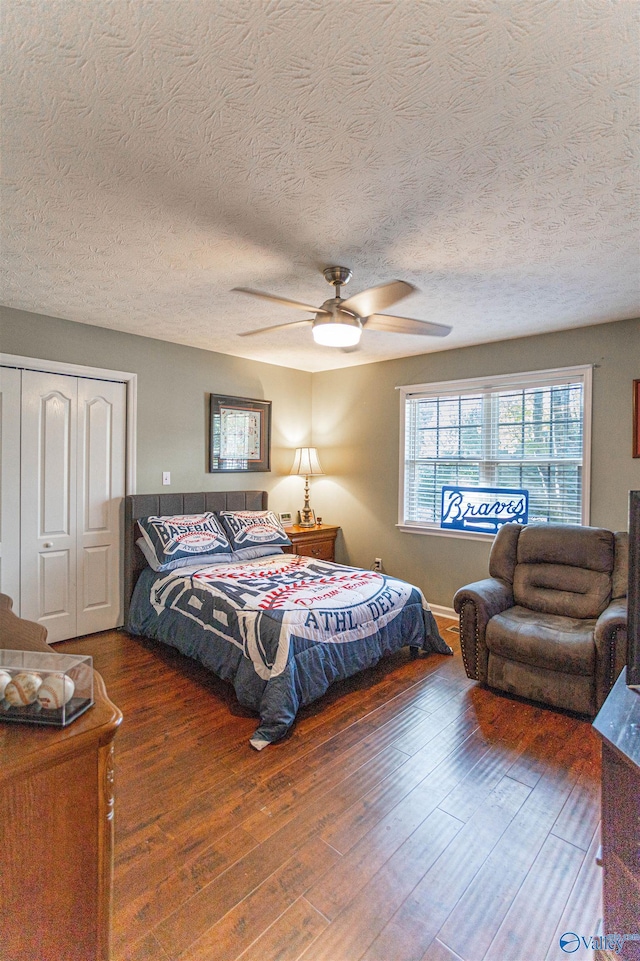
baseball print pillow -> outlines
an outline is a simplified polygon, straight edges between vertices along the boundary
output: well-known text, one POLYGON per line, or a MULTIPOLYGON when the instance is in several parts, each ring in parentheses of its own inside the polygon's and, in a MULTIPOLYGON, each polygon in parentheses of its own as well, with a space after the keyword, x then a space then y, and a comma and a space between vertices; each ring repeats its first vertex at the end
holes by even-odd
POLYGON ((274 511, 221 511, 217 514, 221 520, 233 550, 238 551, 245 548, 269 546, 278 547, 290 545, 290 541, 274 511))
POLYGON ((202 514, 188 515, 154 516, 138 519, 138 526, 146 548, 143 552, 152 567, 156 570, 168 569, 164 566, 183 558, 197 560, 202 555, 230 554, 231 549, 230 544, 220 523, 214 513, 207 512, 202 514))

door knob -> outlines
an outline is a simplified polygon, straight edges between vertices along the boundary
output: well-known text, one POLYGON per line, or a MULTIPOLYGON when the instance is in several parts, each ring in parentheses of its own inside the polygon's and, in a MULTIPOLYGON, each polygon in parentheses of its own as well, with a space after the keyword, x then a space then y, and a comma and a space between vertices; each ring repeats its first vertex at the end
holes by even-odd
POLYGON ((43 548, 47 549, 53 547, 53 543, 48 541, 43 543, 43 548))

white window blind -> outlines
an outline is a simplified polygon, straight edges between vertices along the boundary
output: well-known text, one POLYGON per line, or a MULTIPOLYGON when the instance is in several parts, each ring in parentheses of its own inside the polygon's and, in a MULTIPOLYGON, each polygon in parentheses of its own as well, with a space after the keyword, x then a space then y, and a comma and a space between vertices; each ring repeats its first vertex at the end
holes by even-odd
POLYGON ((529 522, 588 523, 588 475, 590 432, 590 368, 583 367, 497 377, 400 388, 403 448, 400 484, 400 526, 433 528, 440 526, 442 486, 448 485, 491 488, 521 488, 529 491, 529 522))

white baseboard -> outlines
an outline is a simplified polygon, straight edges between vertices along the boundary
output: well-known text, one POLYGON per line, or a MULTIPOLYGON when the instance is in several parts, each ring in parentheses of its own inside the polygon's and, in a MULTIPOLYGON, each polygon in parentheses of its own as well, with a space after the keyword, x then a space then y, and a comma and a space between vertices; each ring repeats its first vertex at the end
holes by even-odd
POLYGON ((448 617, 457 620, 458 616, 453 608, 446 607, 429 603, 429 607, 433 614, 439 616, 448 617))

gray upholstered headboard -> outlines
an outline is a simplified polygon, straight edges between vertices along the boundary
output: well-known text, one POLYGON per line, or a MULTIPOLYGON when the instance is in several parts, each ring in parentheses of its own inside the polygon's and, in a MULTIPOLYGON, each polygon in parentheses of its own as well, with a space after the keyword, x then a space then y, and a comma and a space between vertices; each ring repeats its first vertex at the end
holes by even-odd
POLYGON ((237 510, 263 510, 267 508, 268 495, 266 491, 209 491, 193 493, 129 494, 125 497, 124 532, 124 623, 127 623, 129 605, 132 593, 140 573, 148 564, 135 542, 139 535, 136 522, 140 517, 200 513, 204 511, 237 510))

